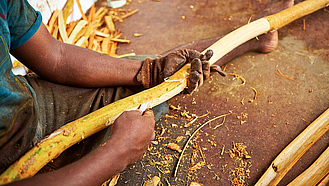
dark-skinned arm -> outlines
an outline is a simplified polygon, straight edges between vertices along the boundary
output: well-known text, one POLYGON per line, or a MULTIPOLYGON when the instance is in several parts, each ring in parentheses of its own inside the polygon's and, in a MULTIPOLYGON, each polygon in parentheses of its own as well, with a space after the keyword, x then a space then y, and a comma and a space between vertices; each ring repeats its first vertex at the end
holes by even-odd
POLYGON ((149 110, 145 111, 143 115, 140 110, 125 111, 114 123, 112 127, 112 135, 105 143, 81 159, 60 169, 50 172, 37 175, 33 177, 9 184, 10 185, 32 185, 34 186, 39 185, 56 186, 60 185, 99 186, 105 181, 124 170, 126 166, 134 164, 137 160, 141 158, 144 153, 147 149, 150 142, 155 137, 154 126, 155 125, 153 112, 149 110))
POLYGON ((142 61, 129 60, 116 58, 73 45, 63 43, 57 40, 51 35, 42 23, 38 30, 30 40, 21 46, 11 51, 14 56, 34 72, 43 78, 52 82, 73 86, 88 87, 98 87, 132 85, 141 85, 136 79, 136 75, 141 67, 142 61))

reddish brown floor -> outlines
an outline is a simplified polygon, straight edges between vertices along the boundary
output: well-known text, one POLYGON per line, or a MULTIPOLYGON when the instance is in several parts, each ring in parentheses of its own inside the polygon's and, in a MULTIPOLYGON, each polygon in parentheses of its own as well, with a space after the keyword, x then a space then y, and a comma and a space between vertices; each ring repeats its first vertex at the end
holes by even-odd
MULTIPOLYGON (((228 150, 233 148, 232 143, 243 143, 251 158, 244 160, 247 164, 245 170, 250 169, 250 176, 244 179, 247 185, 253 185, 258 180, 278 154, 301 132, 316 118, 329 107, 329 68, 328 64, 329 46, 329 37, 328 33, 329 23, 329 9, 324 9, 294 22, 280 30, 280 39, 278 49, 268 54, 263 54, 251 52, 239 57, 228 64, 226 71, 237 74, 245 78, 246 82, 244 86, 234 87, 221 84, 225 82, 231 84, 240 84, 240 80, 233 77, 223 78, 218 75, 214 75, 193 95, 179 95, 170 100, 170 104, 176 107, 180 106, 181 110, 170 110, 169 115, 176 118, 164 117, 157 125, 158 144, 154 145, 141 161, 137 162, 135 166, 126 169, 119 180, 118 185, 142 185, 149 177, 158 176, 164 185, 188 185, 192 180, 207 185, 230 185, 233 178, 232 171, 239 166, 239 162, 229 157, 228 150), (176 137, 183 136, 182 141, 176 143, 183 147, 189 137, 188 133, 192 134, 200 125, 212 118, 227 113, 232 113, 225 117, 225 121, 221 118, 204 127, 194 138, 194 151, 191 147, 185 152, 184 160, 178 172, 177 178, 173 178, 173 171, 176 165, 179 153, 169 150, 165 145, 171 142, 175 142, 176 137), (188 122, 185 117, 181 117, 180 113, 184 110, 199 116, 209 112, 207 116, 196 120, 193 125, 188 128, 181 127, 188 122), (201 151, 204 156, 206 165, 193 173, 188 173, 188 169, 202 160, 201 151), (284 74, 296 80, 290 80, 276 74, 278 69, 284 74), (163 162, 158 166, 151 161, 163 162), (197 154, 197 158, 191 158, 193 153, 197 154), (223 122, 222 126, 214 128, 223 122), (169 157, 174 158, 172 163, 169 157), (195 148, 201 149, 196 152, 195 148)), ((204 39, 227 34, 234 29, 247 23, 250 17, 258 13, 265 8, 269 0, 164 0, 160 1, 142 0, 133 0, 126 8, 139 9, 138 13, 116 25, 131 43, 119 45, 118 54, 123 54, 133 52, 137 54, 161 54, 175 47, 204 39), (143 34, 139 37, 133 37, 134 33, 143 34)), ((285 176, 280 185, 286 185, 304 170, 328 147, 329 137, 328 132, 299 160, 289 173, 285 176)), ((100 1, 98 6, 102 6, 105 2, 100 1)))

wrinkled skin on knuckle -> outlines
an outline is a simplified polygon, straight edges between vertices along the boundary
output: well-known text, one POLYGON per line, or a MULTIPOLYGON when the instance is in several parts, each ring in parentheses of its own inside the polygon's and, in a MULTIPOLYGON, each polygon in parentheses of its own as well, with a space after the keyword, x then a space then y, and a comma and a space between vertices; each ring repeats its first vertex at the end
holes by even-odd
POLYGON ((163 68, 164 70, 163 75, 164 78, 168 77, 172 75, 178 70, 186 63, 186 59, 185 56, 182 55, 177 53, 171 53, 164 57, 163 59, 164 63, 163 61, 164 66, 163 68))
POLYGON ((194 92, 197 88, 199 86, 200 78, 200 74, 196 71, 192 72, 191 72, 189 76, 188 86, 186 90, 186 93, 190 94, 194 92))
POLYGON ((190 77, 198 80, 198 86, 201 86, 203 83, 203 71, 202 67, 203 67, 201 60, 197 58, 194 58, 191 63, 191 73, 190 77), (196 77, 197 75, 197 79, 196 77), (195 73, 196 72, 198 73, 195 73))
POLYGON ((204 80, 205 80, 209 79, 210 75, 210 63, 208 61, 204 61, 203 63, 202 61, 202 68, 204 80))
POLYGON ((201 57, 201 53, 195 50, 187 49, 182 49, 180 50, 179 50, 182 55, 186 57, 187 61, 187 62, 191 62, 194 58, 199 58, 201 57))
POLYGON ((190 73, 189 80, 189 86, 194 85, 198 83, 200 79, 200 74, 196 71, 194 71, 190 73))
POLYGON ((191 72, 194 72, 195 71, 199 73, 200 74, 202 74, 202 68, 203 66, 201 60, 197 58, 194 58, 191 63, 191 72))

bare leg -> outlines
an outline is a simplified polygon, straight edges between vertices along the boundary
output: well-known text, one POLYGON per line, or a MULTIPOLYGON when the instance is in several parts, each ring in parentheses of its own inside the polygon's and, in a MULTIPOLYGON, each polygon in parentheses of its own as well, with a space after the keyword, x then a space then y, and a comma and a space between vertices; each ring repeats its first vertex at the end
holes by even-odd
MULTIPOLYGON (((265 34, 259 37, 259 41, 253 41, 256 42, 256 48, 259 52, 263 52, 265 53, 273 51, 277 46, 278 44, 278 32, 276 31, 271 33, 265 34)), ((294 5, 294 0, 280 0, 278 1, 270 2, 265 10, 259 15, 254 19, 257 19, 269 15, 274 14, 280 11, 290 7, 294 5)))
MULTIPOLYGON (((223 65, 230 61, 234 58, 246 52, 251 51, 256 51, 266 53, 273 51, 277 47, 278 43, 278 32, 276 31, 270 33, 264 34, 243 44, 236 48, 232 51, 220 59, 215 63, 218 65, 223 65)), ((266 9, 260 14, 253 19, 255 20, 262 17, 276 13, 289 7, 293 6, 295 0, 277 0, 269 3, 266 9)), ((200 51, 202 51, 209 47, 212 44, 222 37, 215 37, 217 38, 212 38, 181 46, 174 49, 175 50, 179 48, 183 48, 194 49, 200 51)), ((167 51, 164 55, 168 53, 167 51)))

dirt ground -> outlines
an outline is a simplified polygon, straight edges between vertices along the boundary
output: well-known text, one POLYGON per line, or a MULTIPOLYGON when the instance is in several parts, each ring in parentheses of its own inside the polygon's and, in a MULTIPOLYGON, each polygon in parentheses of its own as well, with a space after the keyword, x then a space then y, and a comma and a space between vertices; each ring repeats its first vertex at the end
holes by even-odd
MULTIPOLYGON (((217 74, 212 75, 210 79, 192 95, 180 94, 169 100, 171 108, 167 116, 163 117, 156 125, 156 138, 142 160, 138 161, 134 166, 128 168, 121 174, 117 185, 143 185, 145 181, 155 176, 160 177, 162 185, 188 185, 192 182, 196 182, 206 185, 232 185, 234 181, 246 185, 254 185, 267 169, 278 154, 315 119, 329 107, 329 65, 328 61, 329 51, 329 37, 328 33, 329 23, 329 7, 300 19, 279 30, 279 45, 277 49, 270 53, 249 52, 229 62, 225 67, 226 72, 234 74, 224 78, 217 74), (168 144, 175 143, 183 149, 193 133, 203 124, 206 124, 192 139, 184 154, 177 171, 177 177, 173 176, 181 153, 168 148, 168 144), (278 75, 278 70, 291 79, 278 75), (218 116, 222 116, 207 124, 206 122, 218 116), (189 127, 183 126, 193 121, 189 127)), ((128 9, 139 9, 138 13, 126 19, 122 23, 116 22, 116 26, 131 43, 118 45, 117 53, 122 54, 134 52, 138 55, 148 54, 153 55, 159 55, 179 46, 218 36, 222 36, 247 23, 249 19, 263 10, 270 0, 162 0, 158 1, 144 0, 134 0, 123 8, 128 9), (142 34, 135 38, 134 33, 142 34)), ((327 133, 297 162, 278 185, 286 185, 313 163, 316 159, 329 146, 329 134, 327 133)), ((106 1, 100 0, 96 6, 106 6, 106 1)))

